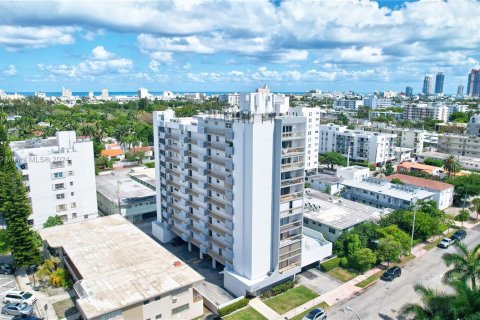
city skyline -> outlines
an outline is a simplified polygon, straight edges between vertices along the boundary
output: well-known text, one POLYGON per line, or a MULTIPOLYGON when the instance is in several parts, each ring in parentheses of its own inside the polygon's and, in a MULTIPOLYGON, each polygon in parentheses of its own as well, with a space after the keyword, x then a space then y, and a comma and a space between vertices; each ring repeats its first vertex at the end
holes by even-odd
POLYGON ((63 85, 74 91, 98 91, 105 86, 111 91, 128 91, 147 86, 151 91, 247 91, 264 83, 269 83, 273 91, 291 92, 312 89, 367 92, 390 90, 402 91, 409 85, 417 93, 422 91, 422 82, 425 74, 445 73, 444 94, 455 94, 459 83, 466 83, 470 69, 480 67, 480 55, 478 50, 480 22, 476 18, 480 13, 480 3, 473 1, 429 1, 414 2, 392 1, 362 1, 314 2, 302 1, 206 2, 200 1, 124 2, 121 7, 115 7, 113 2, 67 2, 53 1, 38 3, 27 1, 18 2, 8 1, 0 3, 3 14, 0 23, 3 36, 0 40, 0 84, 5 91, 59 91, 63 85), (209 13, 224 12, 220 19, 209 13))

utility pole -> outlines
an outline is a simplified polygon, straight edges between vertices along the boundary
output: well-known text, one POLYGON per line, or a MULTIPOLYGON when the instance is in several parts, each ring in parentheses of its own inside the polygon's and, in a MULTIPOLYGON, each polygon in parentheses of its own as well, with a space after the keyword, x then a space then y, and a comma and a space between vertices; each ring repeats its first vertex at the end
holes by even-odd
POLYGON ((414 212, 412 227, 411 238, 410 251, 410 255, 411 255, 413 244, 414 232, 416 217, 416 212, 414 209, 413 214, 414 212))

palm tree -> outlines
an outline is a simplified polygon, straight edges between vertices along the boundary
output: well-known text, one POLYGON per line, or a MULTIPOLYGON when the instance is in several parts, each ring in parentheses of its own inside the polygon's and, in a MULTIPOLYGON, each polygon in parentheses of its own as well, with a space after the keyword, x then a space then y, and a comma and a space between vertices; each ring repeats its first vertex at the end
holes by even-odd
POLYGON ((470 280, 472 289, 476 290, 477 288, 476 282, 477 278, 480 278, 480 244, 471 250, 468 250, 467 246, 463 243, 457 242, 455 246, 457 253, 445 253, 442 257, 447 266, 452 266, 454 267, 446 272, 443 278, 445 281, 449 281, 453 280, 457 278, 464 281, 470 280))
POLYGON ((414 286, 415 291, 421 296, 422 305, 411 303, 404 305, 400 311, 402 315, 413 315, 414 319, 423 320, 464 319, 480 319, 480 295, 478 290, 470 288, 464 281, 454 281, 447 283, 453 289, 454 293, 447 293, 435 291, 419 284, 414 286))
POLYGON ((478 217, 480 213, 480 198, 476 198, 471 201, 471 203, 472 205, 470 209, 471 212, 475 212, 476 214, 476 220, 478 220, 478 217))
POLYGON ((454 155, 450 155, 444 160, 444 164, 443 169, 445 169, 448 173, 448 177, 450 177, 453 172, 454 176, 456 172, 460 171, 460 167, 459 163, 455 157, 454 155))

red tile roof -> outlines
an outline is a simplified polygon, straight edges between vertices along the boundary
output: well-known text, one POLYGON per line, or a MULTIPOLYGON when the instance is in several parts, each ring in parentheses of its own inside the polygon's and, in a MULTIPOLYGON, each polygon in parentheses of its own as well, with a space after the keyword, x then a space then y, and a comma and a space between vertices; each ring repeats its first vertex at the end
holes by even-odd
POLYGON ((400 174, 393 174, 384 178, 390 181, 395 178, 399 179, 406 184, 414 186, 426 188, 432 190, 442 191, 454 187, 453 185, 446 183, 434 180, 417 177, 408 175, 400 174))
POLYGON ((112 149, 110 150, 101 150, 100 154, 101 156, 114 157, 119 155, 123 155, 125 153, 120 149, 112 149))

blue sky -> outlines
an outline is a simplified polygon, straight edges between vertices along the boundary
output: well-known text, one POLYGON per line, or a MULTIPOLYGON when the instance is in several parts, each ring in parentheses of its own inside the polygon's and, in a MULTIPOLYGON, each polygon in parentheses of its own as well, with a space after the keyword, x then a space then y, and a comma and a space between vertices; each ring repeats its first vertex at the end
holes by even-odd
POLYGON ((154 91, 249 91, 265 83, 276 91, 302 91, 315 88, 325 90, 352 90, 363 92, 404 89, 407 84, 413 86, 415 92, 420 91, 425 73, 445 72, 445 92, 455 94, 458 83, 465 83, 470 69, 480 67, 480 2, 471 0, 442 1, 438 0, 402 1, 333 0, 319 1, 285 0, 213 1, 209 0, 143 1, 0 1, 0 89, 8 91, 60 91, 63 85, 75 91, 98 91, 105 87, 112 91, 133 91, 142 86, 154 91))

